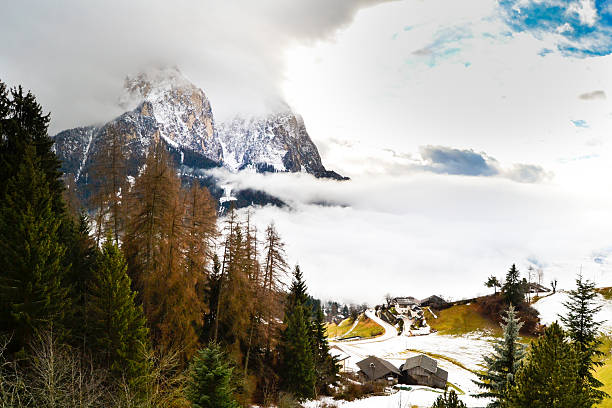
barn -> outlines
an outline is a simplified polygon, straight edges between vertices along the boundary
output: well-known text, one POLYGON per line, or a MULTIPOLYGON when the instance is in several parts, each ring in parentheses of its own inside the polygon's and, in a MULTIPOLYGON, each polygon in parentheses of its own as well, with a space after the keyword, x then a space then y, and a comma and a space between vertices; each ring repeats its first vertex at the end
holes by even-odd
POLYGON ((437 361, 430 357, 422 354, 407 359, 405 363, 400 367, 401 373, 401 382, 404 383, 414 385, 423 385, 443 389, 446 387, 448 378, 448 372, 438 367, 437 361))
POLYGON ((397 367, 387 361, 374 356, 368 356, 367 358, 358 362, 357 365, 359 369, 358 373, 360 380, 364 382, 369 381, 386 381, 392 384, 396 384, 401 374, 397 367))

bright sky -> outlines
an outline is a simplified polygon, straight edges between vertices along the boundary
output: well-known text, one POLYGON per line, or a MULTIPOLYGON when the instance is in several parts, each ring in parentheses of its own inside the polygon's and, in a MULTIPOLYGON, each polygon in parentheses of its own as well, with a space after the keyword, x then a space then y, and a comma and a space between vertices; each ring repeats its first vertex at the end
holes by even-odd
POLYGON ((353 178, 342 184, 301 175, 218 174, 237 186, 258 187, 291 202, 291 209, 265 208, 256 210, 255 217, 262 227, 273 219, 287 242, 290 261, 300 263, 314 296, 360 302, 378 302, 387 293, 422 297, 435 293, 457 298, 487 291, 481 284, 490 273, 502 277, 513 262, 524 272, 529 265, 544 269, 545 283, 556 277, 562 287, 570 287, 578 270, 602 285, 612 285, 612 98, 612 0, 334 0, 282 0, 85 2, 70 0, 47 3, 27 0, 5 4, 0 36, 0 76, 11 85, 20 84, 33 91, 52 116, 51 131, 108 120, 120 112, 116 102, 125 76, 154 65, 176 65, 209 95, 217 119, 239 112, 260 113, 285 98, 302 117, 328 168, 353 178))

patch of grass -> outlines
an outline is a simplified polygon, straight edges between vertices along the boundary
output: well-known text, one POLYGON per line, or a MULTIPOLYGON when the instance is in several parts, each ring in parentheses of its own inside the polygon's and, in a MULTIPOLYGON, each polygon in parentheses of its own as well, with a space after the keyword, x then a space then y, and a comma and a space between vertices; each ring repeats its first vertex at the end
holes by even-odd
POLYGON ((359 321, 357 325, 353 331, 349 333, 349 336, 358 336, 362 338, 367 338, 374 337, 384 334, 384 328, 374 321, 363 315, 359 317, 359 321))
MULTIPOLYGON (((602 367, 598 367, 595 372, 595 377, 601 381, 605 385, 600 389, 612 396, 612 337, 608 336, 602 339, 603 343, 601 349, 606 355, 603 360, 604 364, 602 367)), ((612 408, 612 397, 603 400, 597 407, 602 408, 612 408)))
POLYGON ((607 300, 612 300, 612 287, 608 287, 604 288, 600 288, 594 289, 599 293, 607 300))
POLYGON ((431 328, 437 330, 440 334, 457 335, 461 335, 476 331, 485 331, 490 333, 495 336, 500 336, 502 333, 500 326, 490 319, 480 313, 477 304, 472 303, 464 305, 456 305, 444 310, 437 312, 437 319, 433 317, 430 311, 425 309, 425 315, 427 322, 431 328))
POLYGON ((341 322, 338 326, 334 323, 331 323, 326 326, 326 331, 327 337, 332 338, 341 336, 345 334, 352 326, 355 321, 351 318, 347 318, 341 322))

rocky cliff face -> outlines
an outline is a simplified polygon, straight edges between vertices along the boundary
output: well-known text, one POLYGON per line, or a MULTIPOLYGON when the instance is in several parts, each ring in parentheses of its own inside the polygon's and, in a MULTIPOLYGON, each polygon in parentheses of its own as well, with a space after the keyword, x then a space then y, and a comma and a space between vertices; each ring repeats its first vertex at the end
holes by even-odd
POLYGON ((203 91, 190 82, 175 67, 143 73, 125 80, 125 93, 120 100, 120 105, 127 111, 108 123, 98 126, 79 127, 58 133, 55 137, 55 149, 63 164, 64 172, 73 176, 78 186, 86 186, 92 161, 105 133, 111 125, 120 132, 125 144, 128 161, 128 175, 136 177, 152 141, 162 140, 183 166, 195 169, 223 166, 234 172, 249 168, 261 172, 269 171, 284 172, 307 172, 318 177, 343 178, 336 173, 326 170, 322 163, 317 148, 308 135, 302 119, 288 108, 283 112, 262 117, 238 118, 222 123, 215 122, 210 102, 203 91))

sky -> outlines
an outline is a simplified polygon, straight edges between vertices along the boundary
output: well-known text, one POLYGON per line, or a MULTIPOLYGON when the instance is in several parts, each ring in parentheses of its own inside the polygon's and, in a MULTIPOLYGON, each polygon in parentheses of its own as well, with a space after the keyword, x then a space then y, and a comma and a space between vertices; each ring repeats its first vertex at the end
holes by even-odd
POLYGON ((217 176, 238 187, 256 187, 285 199, 290 208, 255 208, 253 217, 262 228, 272 220, 286 241, 290 263, 299 263, 314 296, 356 302, 379 303, 385 294, 422 297, 437 293, 454 299, 488 292, 482 284, 491 273, 501 278, 513 262, 525 273, 530 265, 544 272, 544 283, 558 278, 560 287, 570 288, 578 271, 601 285, 612 285, 612 146, 612 0, 403 0, 213 1, 56 2, 43 4, 27 0, 3 5, 4 23, 0 28, 0 79, 32 89, 44 107, 52 113, 51 133, 70 127, 105 121, 120 113, 117 101, 125 76, 153 66, 175 65, 208 94, 218 120, 238 112, 259 113, 269 111, 285 100, 302 116, 327 168, 352 178, 346 182, 318 180, 303 174, 233 174, 217 169, 217 176))

